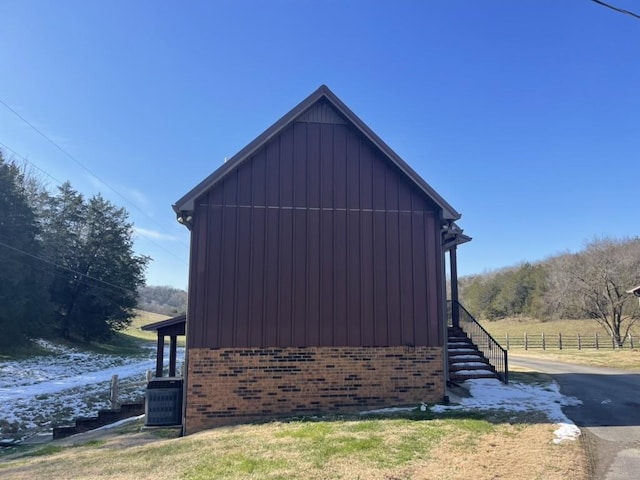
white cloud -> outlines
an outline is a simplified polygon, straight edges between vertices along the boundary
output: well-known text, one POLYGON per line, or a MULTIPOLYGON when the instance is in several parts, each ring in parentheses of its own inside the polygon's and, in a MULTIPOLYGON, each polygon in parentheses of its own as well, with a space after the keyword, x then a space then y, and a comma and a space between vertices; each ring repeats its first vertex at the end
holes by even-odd
POLYGON ((134 233, 138 236, 155 240, 179 241, 178 237, 173 235, 160 232, 135 226, 134 227, 134 233))
POLYGON ((110 193, 110 190, 104 182, 98 178, 91 174, 87 173, 85 177, 92 186, 99 191, 109 191, 110 193))
POLYGON ((129 188, 125 187, 122 191, 123 195, 130 201, 134 204, 139 207, 149 207, 151 203, 148 197, 142 192, 134 188, 129 188))

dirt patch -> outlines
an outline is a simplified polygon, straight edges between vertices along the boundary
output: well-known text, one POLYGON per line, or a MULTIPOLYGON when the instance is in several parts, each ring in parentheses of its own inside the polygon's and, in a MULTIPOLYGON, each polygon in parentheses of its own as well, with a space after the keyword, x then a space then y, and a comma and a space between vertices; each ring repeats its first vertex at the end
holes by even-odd
POLYGON ((581 439, 574 441, 566 441, 557 445, 552 443, 554 425, 548 424, 521 425, 501 425, 497 431, 482 436, 476 445, 469 445, 456 439, 445 439, 433 452, 433 459, 427 463, 422 471, 411 472, 410 478, 423 479, 461 480, 471 478, 479 480, 486 479, 531 480, 537 479, 546 480, 586 480, 588 476, 588 463, 581 439))

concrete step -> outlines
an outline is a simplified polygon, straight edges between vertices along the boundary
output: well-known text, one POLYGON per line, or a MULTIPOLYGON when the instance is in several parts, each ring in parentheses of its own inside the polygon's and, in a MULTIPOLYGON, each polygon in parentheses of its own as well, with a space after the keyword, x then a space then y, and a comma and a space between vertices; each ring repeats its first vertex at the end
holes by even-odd
POLYGON ((465 370, 491 370, 490 365, 486 362, 475 361, 473 362, 468 362, 450 363, 450 371, 455 372, 465 370))
POLYGON ((478 350, 474 348, 467 347, 465 348, 456 348, 448 349, 448 353, 451 358, 451 356, 462 355, 480 355, 479 351, 478 350))
POLYGON ((487 360, 483 356, 476 352, 476 353, 472 354, 452 355, 449 356, 449 363, 463 362, 467 362, 480 361, 484 362, 487 360))
POLYGON ((450 379, 455 382, 462 382, 466 380, 474 379, 489 378, 497 378, 497 375, 493 371, 486 369, 488 370, 463 370, 455 372, 450 372, 450 379))
POLYGON ((98 412, 98 416, 93 417, 77 418, 74 425, 70 426, 58 426, 53 428, 53 439, 55 440, 67 437, 78 433, 82 433, 112 423, 122 419, 145 414, 144 403, 135 403, 133 404, 124 404, 117 410, 103 410, 98 412))

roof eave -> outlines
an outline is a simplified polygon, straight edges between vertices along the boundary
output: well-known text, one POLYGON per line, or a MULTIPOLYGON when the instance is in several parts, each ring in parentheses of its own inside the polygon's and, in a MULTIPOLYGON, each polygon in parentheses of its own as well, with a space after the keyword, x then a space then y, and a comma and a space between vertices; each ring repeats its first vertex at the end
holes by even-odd
POLYGON ((326 90, 326 96, 342 114, 355 124, 360 131, 379 149, 394 161, 398 167, 422 189, 443 211, 443 219, 456 221, 461 218, 461 214, 458 212, 439 194, 408 164, 372 130, 345 104, 337 97, 328 88, 323 86, 326 90))
POLYGON ((194 210, 194 204, 196 199, 212 187, 216 182, 222 178, 244 160, 250 156, 262 146, 281 131, 292 121, 323 96, 329 88, 323 85, 315 91, 291 110, 284 115, 270 127, 228 160, 181 198, 173 205, 173 209, 178 213, 194 210))
POLYGON ((147 331, 155 331, 161 328, 171 326, 177 324, 186 322, 186 315, 182 314, 174 317, 145 325, 141 327, 142 330, 147 331))
POLYGON ((173 206, 174 211, 179 215, 185 212, 193 212, 195 205, 195 200, 207 191, 228 173, 241 163, 282 130, 317 101, 324 97, 333 104, 335 108, 358 128, 365 137, 384 153, 410 178, 443 210, 443 219, 456 221, 462 217, 457 211, 425 181, 396 153, 379 137, 347 106, 325 85, 321 85, 320 87, 287 113, 250 143, 212 173, 176 202, 173 206))

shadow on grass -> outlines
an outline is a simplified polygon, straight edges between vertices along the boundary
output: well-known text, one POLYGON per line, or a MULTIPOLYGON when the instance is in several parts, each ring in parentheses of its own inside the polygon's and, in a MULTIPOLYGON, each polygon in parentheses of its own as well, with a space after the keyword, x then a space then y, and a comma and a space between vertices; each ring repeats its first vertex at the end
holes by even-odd
POLYGON ((516 423, 525 424, 552 423, 543 412, 516 412, 497 409, 479 410, 449 410, 442 412, 434 412, 429 409, 422 411, 419 406, 414 408, 408 407, 407 411, 398 411, 390 413, 336 414, 274 418, 247 422, 248 425, 258 425, 276 422, 286 424, 304 423, 313 424, 340 422, 340 423, 382 421, 394 421, 425 422, 441 420, 484 421, 493 424, 512 424, 516 423))
MULTIPOLYGON (((79 340, 73 340, 57 337, 44 339, 52 343, 93 353, 134 357, 149 356, 149 347, 155 347, 155 342, 139 338, 123 333, 117 333, 110 339, 103 342, 86 342, 79 340)), ((39 356, 53 356, 57 354, 49 350, 32 341, 24 344, 18 344, 7 347, 3 347, 0 351, 0 361, 9 361, 24 360, 39 356)))

